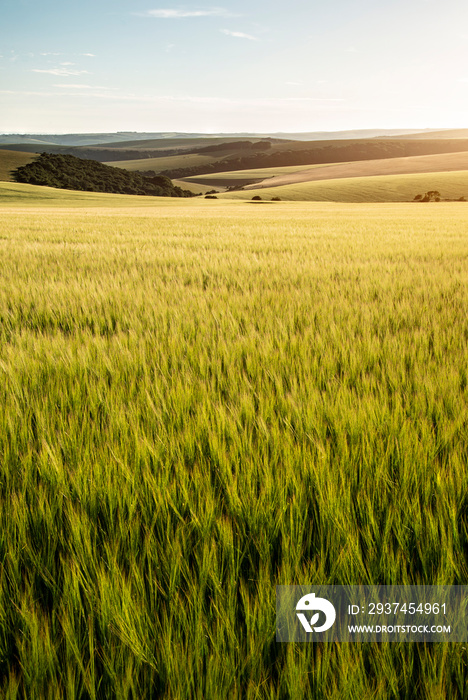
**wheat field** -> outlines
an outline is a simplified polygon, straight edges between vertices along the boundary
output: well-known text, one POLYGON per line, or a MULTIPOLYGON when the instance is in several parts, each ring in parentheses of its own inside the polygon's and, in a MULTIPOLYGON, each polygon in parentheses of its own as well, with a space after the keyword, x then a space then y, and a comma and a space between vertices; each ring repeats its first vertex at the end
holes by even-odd
MULTIPOLYGON (((439 190, 443 199, 458 199, 463 196, 468 201, 468 171, 417 173, 393 175, 384 175, 330 179, 318 181, 299 182, 291 184, 261 187, 245 190, 222 193, 221 198, 248 200, 257 195, 268 201, 277 196, 286 201, 305 201, 355 203, 361 204, 394 202, 399 203, 412 202, 415 196, 431 190, 439 190)), ((223 181, 225 185, 236 184, 227 178, 223 181)), ((302 176, 299 170, 297 176, 302 176)))
POLYGON ((468 210, 463 204, 413 205, 352 205, 282 202, 264 206, 235 201, 175 201, 100 195, 57 195, 41 202, 39 188, 10 189, 0 209, 0 459, 0 696, 12 699, 112 698, 305 699, 466 698, 467 651, 461 644, 280 645, 275 642, 275 584, 467 584, 468 210))

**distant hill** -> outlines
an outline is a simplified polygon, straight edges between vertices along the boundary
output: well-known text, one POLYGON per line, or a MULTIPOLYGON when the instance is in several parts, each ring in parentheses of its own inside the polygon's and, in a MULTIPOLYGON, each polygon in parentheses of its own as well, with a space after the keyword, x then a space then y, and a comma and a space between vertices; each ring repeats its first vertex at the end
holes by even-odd
MULTIPOLYGON (((150 171, 176 179, 212 173, 250 169, 333 163, 419 156, 435 154, 468 151, 468 138, 455 138, 455 132, 449 132, 454 138, 412 138, 408 135, 400 138, 384 138, 336 139, 307 141, 252 137, 242 139, 230 137, 225 139, 206 137, 183 137, 148 139, 137 141, 122 141, 118 144, 70 146, 53 144, 37 147, 38 151, 65 155, 112 164, 125 169, 125 161, 130 161, 128 169, 136 171, 150 171)), ((28 151, 35 147, 30 144, 11 144, 7 150, 28 151)))
POLYGON ((247 184, 244 189, 250 189, 267 188, 292 184, 307 182, 347 178, 384 176, 410 174, 468 171, 468 151, 459 153, 440 154, 400 158, 358 161, 347 163, 322 165, 294 172, 283 173, 272 177, 267 177, 261 181, 254 184, 247 184))
POLYGON ((169 178, 162 176, 147 178, 135 173, 105 165, 96 161, 80 159, 71 155, 49 154, 44 153, 31 163, 19 167, 13 172, 13 177, 16 182, 60 188, 62 189, 123 194, 176 197, 190 197, 195 195, 190 191, 175 187, 169 178))
POLYGON ((399 158, 436 154, 468 151, 468 139, 410 140, 361 139, 356 140, 301 142, 293 142, 280 146, 276 145, 264 152, 247 153, 241 156, 225 157, 209 164, 160 171, 161 173, 175 179, 190 178, 197 175, 240 170, 291 166, 296 165, 338 163, 357 161, 399 158))
POLYGON ((319 131, 290 133, 261 133, 249 132, 204 134, 195 132, 191 133, 177 132, 125 132, 66 134, 0 134, 0 145, 23 144, 75 146, 132 144, 138 141, 156 140, 165 143, 177 141, 209 140, 227 141, 231 139, 248 138, 277 138, 302 141, 346 139, 398 136, 408 134, 423 133, 431 130, 403 129, 366 129, 362 130, 354 130, 330 132, 319 131))
POLYGON ((432 131, 421 133, 408 134, 402 137, 406 139, 468 139, 468 129, 445 129, 447 130, 432 131))
POLYGON ((45 145, 80 146, 104 144, 118 144, 121 142, 133 142, 152 139, 167 140, 178 136, 176 134, 167 136, 160 132, 139 133, 137 132, 119 132, 117 133, 101 133, 49 135, 45 134, 0 134, 0 144, 5 145, 15 144, 16 145, 26 145, 30 144, 45 145))
POLYGON ((348 130, 332 132, 328 131, 288 133, 279 132, 270 135, 279 138, 306 141, 331 140, 357 139, 370 138, 400 138, 416 134, 424 138, 424 134, 433 130, 428 129, 359 129, 355 130, 348 130))
MULTIPOLYGON (((282 141, 278 139, 252 139, 248 141, 236 139, 203 139, 144 140, 140 141, 124 142, 120 144, 105 144, 93 146, 68 146, 53 144, 36 146, 29 144, 8 144, 8 150, 45 152, 68 155, 105 162, 132 160, 159 157, 169 157, 184 154, 195 154, 202 153, 206 147, 210 153, 212 148, 217 148, 218 157, 232 153, 237 154, 242 150, 252 150, 252 144, 275 144, 280 148, 286 145, 301 147, 301 143, 292 141, 282 141)), ((260 145, 258 150, 264 150, 265 145, 260 145)))

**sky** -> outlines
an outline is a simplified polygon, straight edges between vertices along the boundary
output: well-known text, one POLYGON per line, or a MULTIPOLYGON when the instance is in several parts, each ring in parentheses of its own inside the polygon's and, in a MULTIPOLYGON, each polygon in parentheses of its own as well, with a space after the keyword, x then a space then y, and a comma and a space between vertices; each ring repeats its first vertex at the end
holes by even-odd
POLYGON ((275 4, 274 0, 215 0, 215 4, 166 0, 0 0, 0 133, 78 133, 127 131, 176 132, 296 132, 378 128, 468 128, 468 3, 464 0, 338 0, 292 0, 275 4))

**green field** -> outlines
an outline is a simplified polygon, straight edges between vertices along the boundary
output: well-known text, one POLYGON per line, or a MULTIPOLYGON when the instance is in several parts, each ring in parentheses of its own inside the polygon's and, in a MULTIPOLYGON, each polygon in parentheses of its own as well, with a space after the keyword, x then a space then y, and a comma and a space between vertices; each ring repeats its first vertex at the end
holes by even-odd
POLYGON ((384 176, 345 178, 301 183, 231 192, 220 195, 224 198, 250 200, 254 196, 258 195, 265 199, 278 196, 283 200, 290 201, 319 201, 359 203, 374 202, 405 202, 412 201, 417 194, 422 194, 430 190, 437 190, 441 192, 442 198, 455 199, 464 196, 468 201, 468 171, 458 171, 384 176))
POLYGON ((12 181, 11 172, 21 166, 23 166, 29 163, 37 157, 37 154, 20 152, 0 149, 0 181, 12 181))
POLYGON ((209 191, 211 192, 214 188, 213 186, 195 183, 182 180, 172 180, 175 187, 180 187, 181 189, 188 190, 196 194, 204 194, 209 191))
POLYGON ((217 161, 216 157, 193 154, 187 154, 183 155, 167 156, 162 157, 138 159, 135 160, 111 161, 104 164, 114 167, 118 167, 132 171, 138 171, 153 170, 158 173, 166 170, 197 165, 207 165, 217 161))
POLYGON ((275 584, 467 584, 468 518, 468 205, 439 203, 428 207, 404 204, 279 203, 261 207, 234 200, 181 200, 78 193, 5 185, 0 188, 0 359, 2 411, 0 415, 0 697, 12 699, 115 698, 319 700, 466 699, 467 650, 462 644, 276 644, 275 639, 275 584))
MULTIPOLYGON (((0 207, 14 207, 18 204, 25 207, 34 208, 48 206, 62 209, 67 208, 104 209, 107 213, 116 208, 127 207, 131 209, 138 208, 153 208, 157 206, 159 210, 163 207, 174 205, 174 198, 168 197, 159 197, 132 195, 124 195, 105 193, 93 193, 17 183, 0 183, 0 207)), ((198 200, 194 200, 192 205, 196 206, 198 200)))

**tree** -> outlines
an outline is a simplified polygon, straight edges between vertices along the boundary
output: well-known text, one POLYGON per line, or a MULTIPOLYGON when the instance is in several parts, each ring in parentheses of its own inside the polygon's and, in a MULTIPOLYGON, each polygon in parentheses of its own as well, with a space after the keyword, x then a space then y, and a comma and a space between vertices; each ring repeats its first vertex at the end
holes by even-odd
POLYGON ((425 196, 419 195, 415 196, 413 201, 426 202, 436 201, 440 201, 441 200, 441 196, 439 191, 434 190, 432 191, 428 191, 423 195, 425 196))

